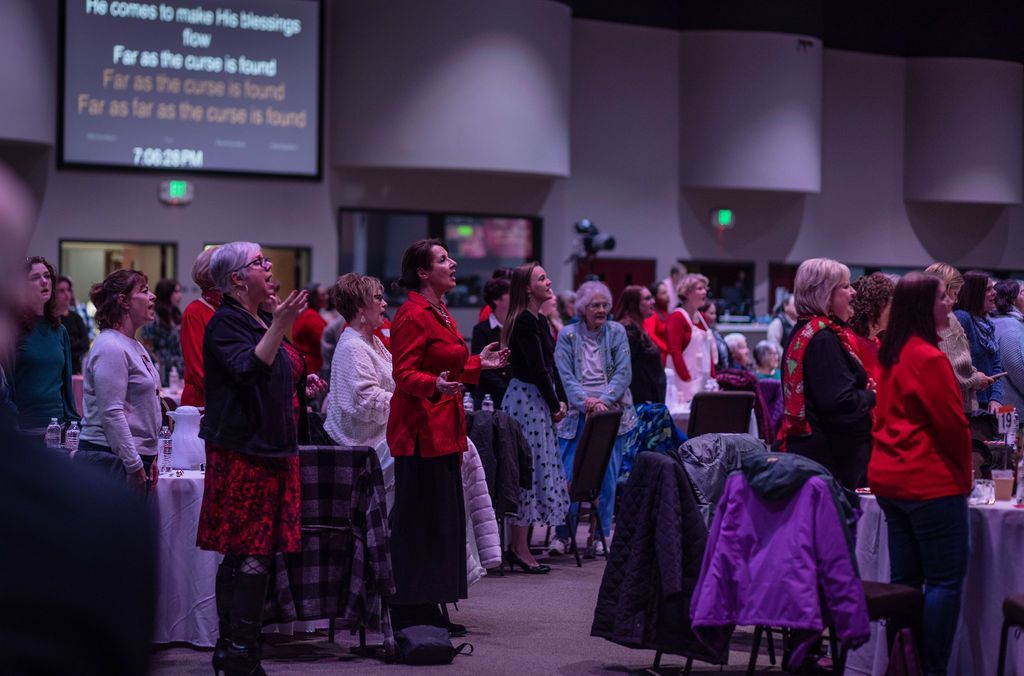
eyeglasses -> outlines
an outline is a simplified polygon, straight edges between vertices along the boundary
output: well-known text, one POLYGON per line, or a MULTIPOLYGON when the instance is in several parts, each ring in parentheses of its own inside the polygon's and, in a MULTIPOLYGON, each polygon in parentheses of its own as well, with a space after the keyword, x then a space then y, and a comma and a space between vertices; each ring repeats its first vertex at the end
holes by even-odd
POLYGON ((587 307, 594 310, 606 310, 610 307, 609 303, 603 302, 591 302, 587 307))
POLYGON ((232 271, 233 272, 237 272, 250 267, 257 266, 265 271, 269 271, 272 266, 272 262, 266 257, 261 255, 242 266, 232 271))

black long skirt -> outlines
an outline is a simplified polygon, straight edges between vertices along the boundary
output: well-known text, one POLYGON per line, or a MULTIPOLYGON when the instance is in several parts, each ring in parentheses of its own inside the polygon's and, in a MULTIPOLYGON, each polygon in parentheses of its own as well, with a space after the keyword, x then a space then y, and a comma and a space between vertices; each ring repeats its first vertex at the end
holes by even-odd
POLYGON ((409 457, 395 457, 395 500, 391 515, 391 544, 392 566, 397 592, 388 602, 394 605, 406 605, 452 603, 468 597, 466 550, 466 516, 458 453, 437 458, 409 457))

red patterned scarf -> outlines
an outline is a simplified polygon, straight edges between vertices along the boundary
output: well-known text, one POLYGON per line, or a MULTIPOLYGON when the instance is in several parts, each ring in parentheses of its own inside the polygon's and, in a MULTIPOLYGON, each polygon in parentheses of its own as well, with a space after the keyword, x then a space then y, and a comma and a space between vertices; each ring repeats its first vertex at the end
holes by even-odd
POLYGON ((811 431, 806 419, 804 372, 804 357, 807 347, 816 334, 823 330, 829 330, 836 334, 843 346, 856 362, 861 363, 856 350, 854 334, 846 327, 826 317, 815 316, 810 318, 800 331, 793 335, 783 366, 783 375, 784 417, 778 437, 784 450, 786 446, 786 439, 791 436, 808 436, 811 431))

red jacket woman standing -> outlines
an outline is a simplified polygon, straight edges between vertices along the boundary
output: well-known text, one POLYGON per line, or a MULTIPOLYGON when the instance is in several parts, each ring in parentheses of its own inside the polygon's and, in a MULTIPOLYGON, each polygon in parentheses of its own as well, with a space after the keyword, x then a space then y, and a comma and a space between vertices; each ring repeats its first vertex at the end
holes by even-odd
POLYGON ((926 673, 946 673, 960 610, 962 588, 967 569, 969 547, 967 494, 971 491, 972 455, 968 423, 963 413, 961 393, 949 361, 938 346, 938 333, 948 325, 951 302, 941 278, 925 273, 910 273, 899 281, 894 290, 889 324, 878 355, 883 373, 878 386, 873 435, 874 446, 868 468, 868 481, 887 519, 891 582, 923 588, 922 643, 926 673))
POLYGON ((415 625, 449 626, 440 613, 439 604, 455 602, 467 597, 465 516, 459 460, 467 447, 461 383, 476 383, 481 369, 503 367, 508 360, 507 350, 499 351, 496 344, 490 345, 473 357, 443 301, 444 294, 454 288, 456 264, 441 241, 421 239, 409 247, 403 257, 400 285, 408 290, 409 300, 399 308, 391 328, 391 346, 395 387, 387 427, 387 441, 395 463, 395 501, 391 516, 392 565, 397 591, 389 601, 392 624, 397 629, 415 625))

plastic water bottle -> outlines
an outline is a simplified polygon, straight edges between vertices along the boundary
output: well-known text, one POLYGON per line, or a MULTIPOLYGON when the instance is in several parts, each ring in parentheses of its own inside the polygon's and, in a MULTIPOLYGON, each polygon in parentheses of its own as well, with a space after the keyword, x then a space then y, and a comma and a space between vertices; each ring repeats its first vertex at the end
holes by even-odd
POLYGON ((464 409, 466 413, 470 413, 474 411, 474 405, 472 397, 470 393, 466 392, 464 395, 463 401, 464 409))
POLYGON ((80 429, 77 421, 72 422, 65 436, 64 446, 69 452, 72 455, 77 452, 79 445, 80 433, 80 429))
POLYGON ((176 392, 182 389, 182 386, 179 373, 176 367, 172 367, 170 370, 168 380, 170 391, 176 392))
POLYGON ((494 410, 494 403, 492 398, 490 394, 485 394, 481 406, 481 410, 493 412, 494 410))
POLYGON ((45 444, 47 448, 62 448, 61 437, 62 430, 57 418, 52 418, 46 429, 45 436, 45 444))
POLYGON ((172 438, 169 428, 165 424, 158 433, 158 450, 161 456, 160 473, 170 473, 172 470, 171 464, 172 446, 172 438))

